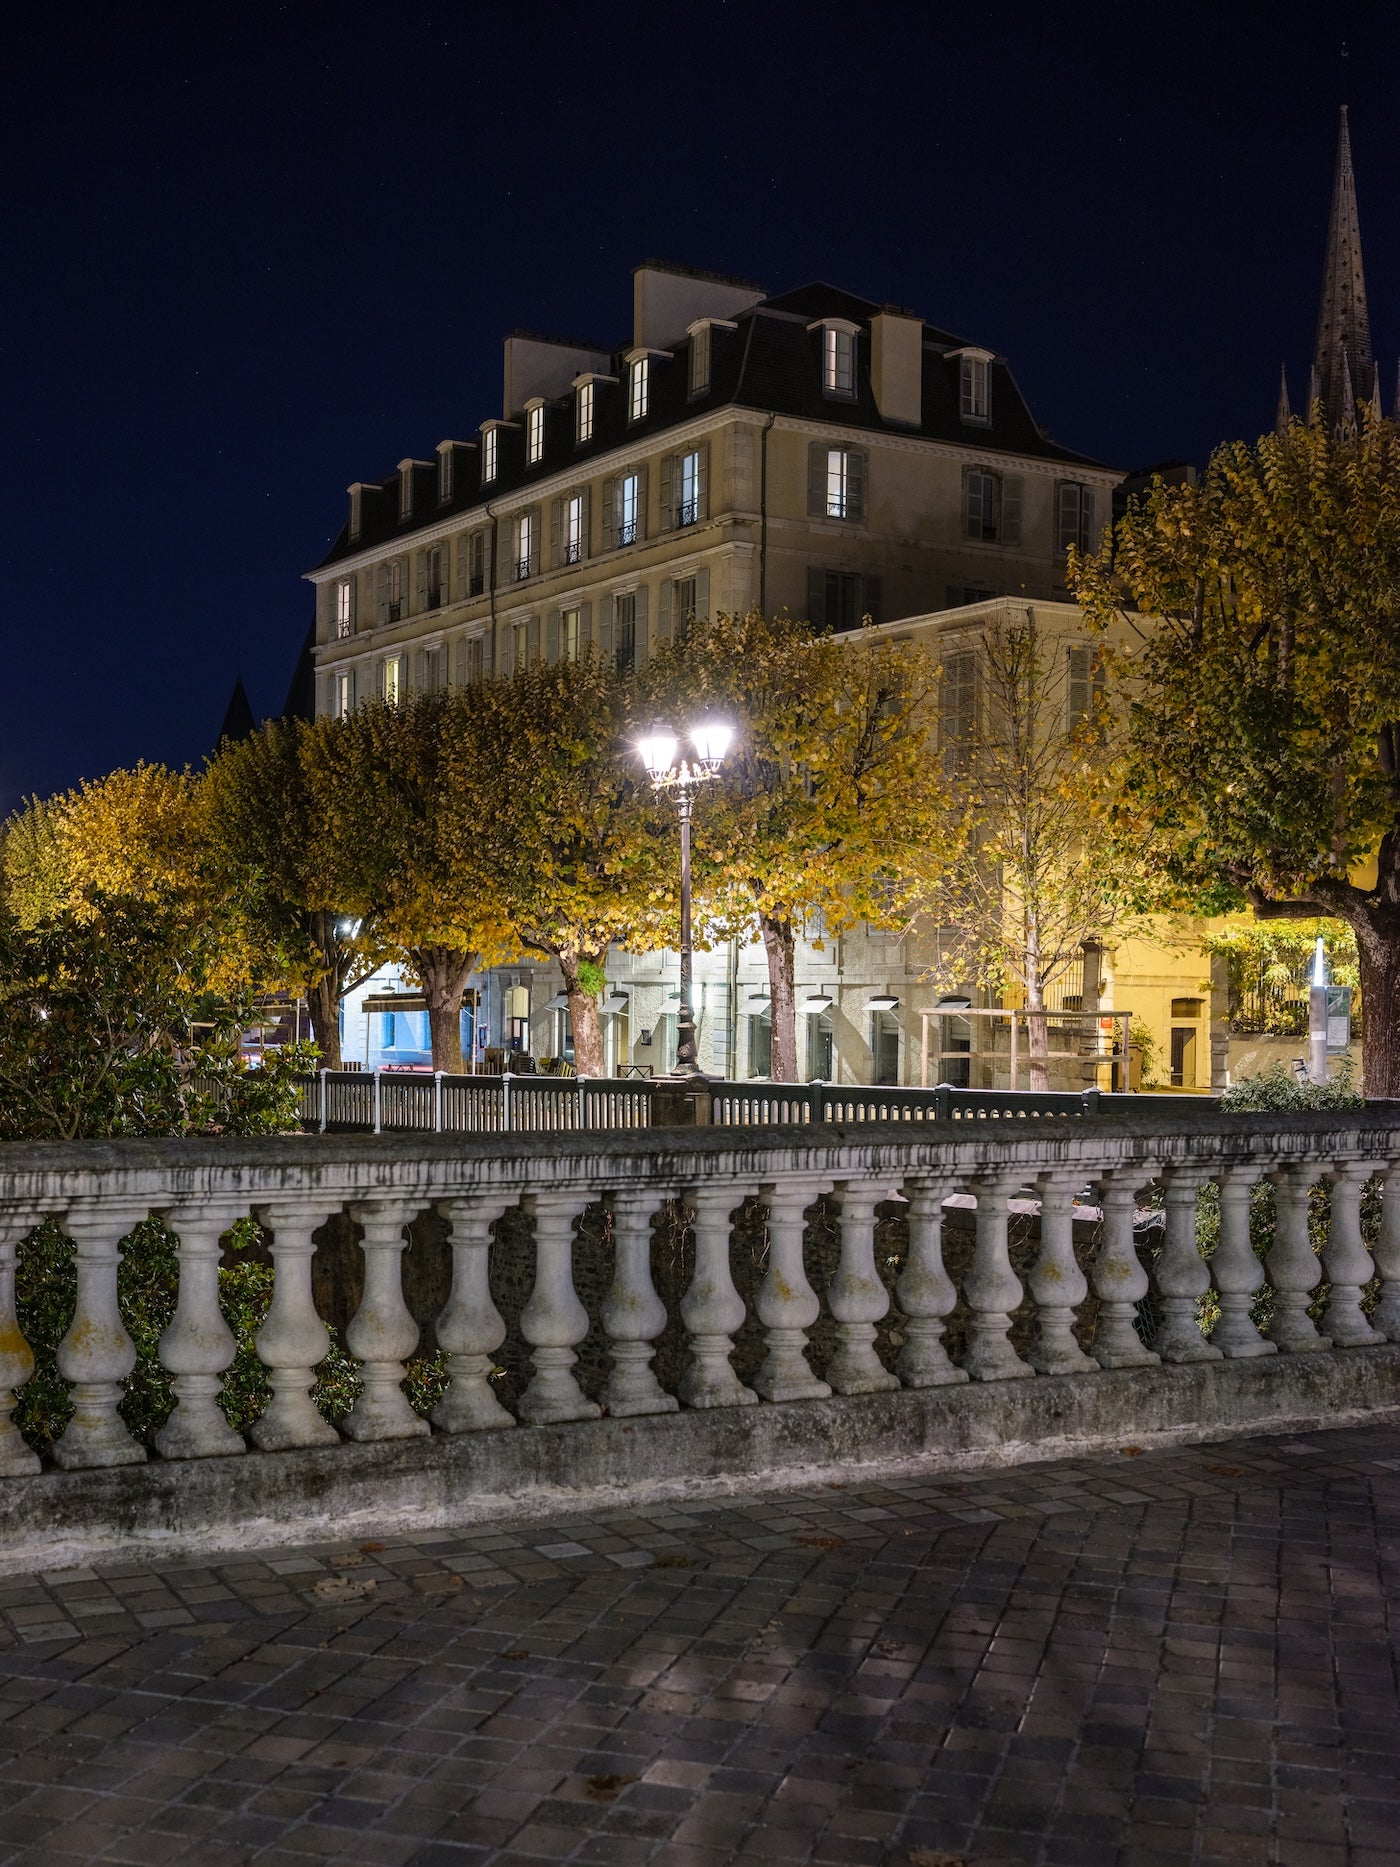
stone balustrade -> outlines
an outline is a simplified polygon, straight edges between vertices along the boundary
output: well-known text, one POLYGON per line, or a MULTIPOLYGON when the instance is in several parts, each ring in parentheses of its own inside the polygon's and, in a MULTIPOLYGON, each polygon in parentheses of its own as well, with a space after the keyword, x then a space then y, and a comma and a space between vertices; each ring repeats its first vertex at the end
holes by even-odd
POLYGON ((347 1461, 357 1446, 418 1440, 421 1470, 450 1443, 511 1429, 568 1430, 573 1447, 634 1420, 653 1449, 699 1416, 752 1420, 790 1408, 788 1435, 841 1404, 893 1423, 928 1390, 942 1390, 943 1421, 1001 1383, 1071 1394, 1122 1373, 1123 1421, 1131 1429, 1132 1395, 1151 1370, 1203 1381, 1231 1363, 1251 1364, 1258 1380, 1293 1356, 1311 1365, 1400 1339, 1400 1104, 1306 1116, 1175 1114, 1159 1105, 1110 1119, 724 1130, 502 1137, 306 1137, 8 1145, 0 1153, 0 1492, 33 1499, 71 1474, 163 1462, 246 1467, 273 1452, 347 1461), (41 1217, 56 1219, 74 1244, 77 1307, 57 1358, 75 1406, 46 1473, 9 1418, 34 1362, 14 1312, 15 1251, 41 1217), (150 1448, 131 1436, 118 1411, 135 1353, 117 1301, 122 1239, 148 1215, 160 1215, 179 1241, 179 1300, 158 1347, 176 1402, 150 1448), (267 1232, 274 1295, 255 1342, 272 1396, 244 1440, 217 1404, 235 1343, 218 1305, 220 1238, 246 1213, 267 1232), (310 1397, 331 1337, 314 1299, 313 1254, 334 1216, 346 1214, 357 1230, 362 1292, 343 1338, 360 1371, 358 1398, 335 1427, 310 1397), (404 1297, 404 1246, 425 1213, 435 1213, 451 1287, 430 1328, 448 1379, 429 1420, 411 1407, 403 1383, 423 1326, 404 1297), (527 1296, 510 1315, 493 1294, 493 1255, 513 1208, 516 1245, 529 1221, 527 1296), (654 1273, 654 1227, 689 1225, 685 1281, 663 1302, 654 1273), (730 1235, 742 1215, 767 1227, 761 1277, 739 1288, 730 1235), (1251 1190, 1266 1177, 1275 1188, 1275 1239, 1264 1261, 1250 1242, 1251 1190), (1197 1250, 1196 1203, 1210 1182, 1219 1187, 1219 1243, 1208 1263, 1197 1250), (508 1334, 523 1344, 524 1363, 512 1405, 493 1376, 508 1334), (804 1243, 817 1208, 836 1242, 834 1263, 818 1276, 804 1243), (591 1312, 582 1297, 581 1257, 604 1251, 609 1278, 591 1312), (1327 1244, 1319 1257, 1308 1234, 1309 1197, 1320 1184, 1331 1202, 1327 1244), (1374 1252, 1360 1226, 1362 1192, 1376 1175, 1383 1190, 1374 1252), (1149 1254, 1139 1247, 1143 1203, 1156 1187, 1164 1220, 1149 1254), (1012 1205, 1035 1199, 1034 1237, 1012 1249, 1012 1205), (601 1374, 584 1379, 578 1350, 590 1333, 603 1341, 601 1374), (735 1342, 743 1330, 762 1339, 747 1371, 735 1372, 735 1342), (683 1345, 668 1374, 657 1368, 657 1344, 668 1328, 683 1345), (1214 1287, 1218 1317, 1207 1340, 1198 1322, 1200 1300, 1214 1287), (1266 1331, 1254 1321, 1265 1280, 1274 1292, 1266 1331), (1323 1282, 1329 1288, 1320 1326, 1308 1313, 1323 1282), (954 1221, 955 1193, 963 1248, 945 1252, 954 1221), (579 1242, 587 1214, 606 1246, 579 1242), (1084 1213, 1097 1215, 1087 1249, 1084 1213))

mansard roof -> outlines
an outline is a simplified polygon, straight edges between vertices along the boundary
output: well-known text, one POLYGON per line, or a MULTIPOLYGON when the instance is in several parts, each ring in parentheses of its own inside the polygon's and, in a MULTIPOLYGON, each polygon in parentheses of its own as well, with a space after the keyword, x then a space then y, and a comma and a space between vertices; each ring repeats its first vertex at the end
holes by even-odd
MULTIPOLYGON (((583 477, 600 457, 653 440, 697 417, 731 407, 799 418, 868 433, 882 432, 964 447, 977 456, 1003 453, 1098 470, 1105 464, 1056 444, 1035 421, 1004 357, 991 350, 991 424, 971 425, 960 418, 960 374, 956 353, 971 346, 951 332, 922 323, 922 422, 916 427, 881 417, 871 378, 870 321, 888 307, 822 282, 812 282, 761 300, 711 328, 710 388, 703 395, 688 395, 690 337, 668 346, 669 356, 652 353, 648 416, 637 422, 627 421, 626 344, 611 353, 613 382, 596 383, 593 438, 576 445, 572 392, 547 402, 543 457, 527 467, 522 426, 501 426, 497 431, 497 473, 490 483, 482 485, 480 447, 457 450, 452 499, 440 503, 427 473, 415 470, 413 512, 401 519, 398 474, 362 487, 360 533, 352 543, 347 522, 317 570, 479 508, 486 501, 526 494, 531 486, 575 469, 583 477), (828 317, 861 326, 854 396, 827 396, 822 387, 820 333, 808 328, 828 317)), ((518 425, 523 411, 507 411, 518 425)))

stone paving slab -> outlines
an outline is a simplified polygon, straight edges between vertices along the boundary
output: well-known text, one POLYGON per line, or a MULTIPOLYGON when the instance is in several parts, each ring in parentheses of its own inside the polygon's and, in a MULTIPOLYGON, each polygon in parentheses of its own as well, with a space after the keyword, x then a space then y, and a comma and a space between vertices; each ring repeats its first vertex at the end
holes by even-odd
POLYGON ((729 1862, 895 1863, 897 1867, 1155 1867, 1158 1863, 1357 1867, 1400 1862, 1400 1690, 1390 1605, 1400 1583, 1400 1446, 1392 1429, 1373 1427, 1143 1453, 1134 1448, 1060 1464, 631 1510, 159 1562, 104 1563, 0 1581, 0 1863, 306 1867, 318 1860, 415 1867, 554 1862, 720 1867, 729 1862))

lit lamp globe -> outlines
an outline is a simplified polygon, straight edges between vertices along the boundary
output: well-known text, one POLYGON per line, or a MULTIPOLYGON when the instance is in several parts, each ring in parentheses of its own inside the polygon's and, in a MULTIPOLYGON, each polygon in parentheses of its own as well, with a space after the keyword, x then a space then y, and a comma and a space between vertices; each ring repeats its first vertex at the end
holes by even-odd
POLYGON ((673 768, 678 743, 676 737, 663 727, 657 726, 639 741, 638 751, 649 774, 654 780, 664 778, 673 768))
POLYGON ((715 771, 725 756, 733 737, 733 730, 727 722, 717 719, 709 719, 693 727, 691 736, 700 762, 708 770, 715 771))

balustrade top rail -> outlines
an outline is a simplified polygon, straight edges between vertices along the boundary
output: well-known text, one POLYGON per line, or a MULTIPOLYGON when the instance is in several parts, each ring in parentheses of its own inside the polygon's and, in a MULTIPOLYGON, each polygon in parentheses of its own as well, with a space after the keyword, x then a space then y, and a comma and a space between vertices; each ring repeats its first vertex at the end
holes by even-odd
MULTIPOLYGON (((305 1130, 323 1133, 346 1132, 515 1133, 631 1129, 653 1126, 655 1083, 646 1079, 558 1077, 531 1074, 492 1076, 396 1071, 324 1072, 298 1079, 299 1114, 305 1130)), ((1135 1107, 1142 1098, 1090 1089, 1082 1092, 988 1091, 939 1086, 934 1089, 751 1081, 711 1081, 712 1123, 726 1127, 880 1122, 989 1121, 1047 1116, 1077 1118, 1135 1107)), ((1210 1096, 1168 1098, 1175 1109, 1208 1112, 1216 1105, 1210 1096)))

